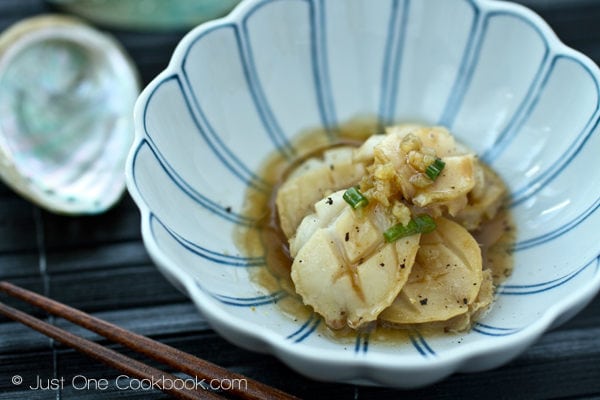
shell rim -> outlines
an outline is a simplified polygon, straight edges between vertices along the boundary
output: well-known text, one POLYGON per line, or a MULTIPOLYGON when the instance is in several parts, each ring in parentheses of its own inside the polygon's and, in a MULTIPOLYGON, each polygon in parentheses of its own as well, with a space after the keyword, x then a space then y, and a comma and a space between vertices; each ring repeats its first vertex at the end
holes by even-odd
MULTIPOLYGON (((132 59, 123 47, 114 37, 91 26, 80 19, 75 17, 52 13, 38 15, 24 19, 8 27, 0 36, 0 69, 4 68, 16 56, 24 49, 33 44, 39 43, 47 38, 52 39, 58 38, 70 41, 96 54, 101 54, 113 68, 118 66, 123 67, 124 79, 130 81, 132 91, 128 96, 136 97, 140 95, 141 85, 139 74, 132 59)), ((126 178, 120 174, 114 177, 115 185, 117 189, 94 201, 80 202, 71 202, 58 192, 48 192, 44 190, 33 179, 32 183, 14 182, 17 177, 23 176, 20 166, 11 161, 5 172, 0 173, 3 182, 19 194, 46 210, 59 214, 68 215, 97 214, 105 211, 116 204, 126 190, 126 178)), ((10 151, 0 142, 0 155, 5 159, 9 159, 10 151)), ((124 147, 121 157, 121 162, 125 165, 130 149, 124 147)), ((131 133, 131 143, 134 142, 135 132, 131 133)))

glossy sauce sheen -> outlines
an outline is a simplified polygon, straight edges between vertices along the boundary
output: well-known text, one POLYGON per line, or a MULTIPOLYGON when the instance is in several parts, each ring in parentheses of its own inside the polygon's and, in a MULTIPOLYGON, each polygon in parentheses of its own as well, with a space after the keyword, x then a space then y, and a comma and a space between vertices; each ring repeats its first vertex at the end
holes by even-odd
MULTIPOLYGON (((336 146, 349 145, 357 147, 376 131, 376 125, 368 120, 356 120, 340 128, 333 139, 328 139, 328 134, 323 130, 315 130, 302 133, 294 146, 300 156, 291 162, 276 154, 270 157, 259 172, 260 176, 272 185, 272 190, 268 193, 263 193, 250 189, 246 196, 244 215, 251 216, 258 221, 255 227, 247 228, 240 228, 236 236, 238 247, 246 254, 252 256, 265 256, 267 268, 260 268, 253 274, 252 279, 255 283, 271 292, 285 289, 290 295, 277 302, 281 310, 295 320, 304 321, 313 313, 311 308, 303 304, 301 299, 296 293, 290 276, 292 261, 289 251, 288 241, 280 227, 275 201, 278 188, 290 172, 308 158, 317 157, 326 150, 336 146)), ((513 265, 513 258, 509 250, 510 244, 514 242, 515 231, 511 216, 504 208, 494 219, 483 224, 481 229, 472 233, 481 246, 484 268, 490 268, 496 285, 510 275, 513 265)), ((371 341, 404 342, 409 340, 408 330, 377 325, 368 327, 371 341)), ((354 343, 357 332, 350 329, 334 330, 321 323, 319 333, 343 342, 354 343)), ((419 327, 420 333, 429 335, 442 333, 440 329, 429 327, 424 331, 419 327)))

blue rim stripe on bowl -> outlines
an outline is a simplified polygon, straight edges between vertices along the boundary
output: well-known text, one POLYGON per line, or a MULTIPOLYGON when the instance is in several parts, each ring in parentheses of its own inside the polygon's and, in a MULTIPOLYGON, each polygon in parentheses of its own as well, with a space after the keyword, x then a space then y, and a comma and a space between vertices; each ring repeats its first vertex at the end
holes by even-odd
POLYGON ((379 126, 383 127, 393 122, 393 115, 396 101, 395 90, 397 88, 399 79, 407 25, 408 25, 408 16, 409 0, 393 0, 386 39, 383 64, 381 81, 379 113, 379 126), (399 1, 403 1, 402 7, 399 6, 399 1))
POLYGON ((417 341, 413 335, 409 335, 409 338, 413 347, 417 350, 419 354, 426 358, 427 357, 427 353, 422 349, 417 341))
POLYGON ((224 304, 233 306, 238 307, 254 307, 264 305, 272 304, 277 302, 288 295, 285 291, 278 291, 269 294, 260 296, 252 297, 235 297, 217 294, 215 293, 210 293, 211 296, 219 301, 224 304))
MULTIPOLYGON (((214 202, 190 186, 184 179, 180 177, 172 166, 166 160, 149 135, 146 139, 140 141, 139 148, 147 146, 167 176, 169 176, 175 185, 190 198, 203 207, 215 214, 229 221, 241 226, 252 226, 257 222, 254 219, 237 213, 214 202)), ((139 150, 137 150, 136 155, 138 154, 139 150)))
POLYGON ((206 116, 195 93, 192 89, 191 83, 186 68, 189 53, 194 44, 205 36, 214 31, 221 29, 231 29, 236 30, 235 24, 228 24, 215 26, 202 32, 191 44, 184 55, 181 69, 183 77, 182 92, 186 98, 186 102, 191 111, 197 126, 199 132, 205 139, 211 148, 224 164, 232 172, 246 183, 258 190, 268 191, 269 185, 240 160, 235 154, 221 139, 206 116))
POLYGON ((418 331, 414 331, 409 333, 409 338, 411 343, 418 353, 425 358, 432 356, 437 356, 436 352, 434 351, 423 337, 418 331))
MULTIPOLYGON (((511 119, 489 148, 482 153, 481 159, 488 164, 492 164, 495 159, 501 154, 518 133, 536 105, 540 95, 544 88, 548 80, 554 65, 554 60, 550 61, 550 56, 549 43, 544 37, 539 27, 521 16, 516 14, 504 11, 490 13, 486 16, 483 29, 485 33, 489 27, 489 22, 491 17, 504 16, 509 16, 517 18, 527 24, 539 34, 541 40, 544 44, 544 53, 541 62, 527 91, 525 96, 517 108, 511 119)), ((480 54, 476 56, 479 58, 480 54)))
POLYGON ((473 327, 473 331, 474 331, 487 336, 497 337, 506 336, 512 335, 522 330, 524 328, 511 328, 497 327, 482 323, 477 322, 473 327))
POLYGON ((598 257, 585 265, 574 270, 567 274, 555 279, 544 282, 520 285, 512 284, 500 285, 497 289, 497 295, 530 295, 544 292, 561 286, 569 281, 591 266, 595 265, 595 273, 598 272, 600 264, 600 257, 598 257))
POLYGON ((600 198, 597 198, 593 204, 572 220, 553 230, 535 237, 516 242, 510 249, 514 252, 525 250, 536 246, 544 244, 567 233, 576 227, 599 209, 600 205, 600 198))
POLYGON ((199 116, 194 112, 189 100, 189 94, 187 94, 179 76, 175 74, 161 80, 152 91, 149 95, 143 113, 143 121, 146 137, 151 138, 152 136, 147 127, 147 110, 152 98, 158 91, 162 85, 171 81, 175 81, 180 89, 188 111, 196 127, 198 132, 212 151, 227 168, 231 172, 243 182, 248 185, 262 191, 268 190, 269 185, 259 178, 253 173, 237 158, 231 152, 222 142, 217 136, 210 125, 205 125, 208 129, 203 129, 200 120, 205 117, 199 109, 199 116))
POLYGON ((301 335, 301 334, 304 330, 308 328, 309 324, 316 318, 317 318, 315 314, 311 313, 306 321, 295 331, 287 336, 286 335, 286 339, 292 339, 296 336, 301 335))
POLYGON ((299 343, 303 341, 307 338, 317 329, 321 322, 321 319, 313 313, 309 317, 297 330, 290 334, 285 337, 295 343, 299 343))
POLYGON ((264 257, 247 257, 227 255, 209 249, 194 243, 182 237, 171 229, 154 214, 151 212, 149 217, 150 223, 150 228, 152 236, 156 239, 156 234, 154 230, 155 225, 154 222, 158 223, 169 235, 173 239, 184 249, 193 254, 201 257, 209 261, 219 264, 234 267, 261 267, 265 265, 265 261, 264 257))
POLYGON ((367 332, 363 333, 359 333, 356 335, 354 351, 355 354, 364 354, 368 352, 370 334, 367 332))
POLYGON ((474 71, 476 60, 475 56, 479 50, 483 37, 481 33, 482 24, 481 11, 475 4, 473 0, 467 0, 472 7, 474 14, 468 41, 466 45, 455 81, 450 92, 451 94, 447 100, 446 105, 439 120, 438 124, 447 127, 449 130, 453 126, 454 120, 463 101, 474 71))
POLYGON ((317 102, 321 117, 322 123, 331 139, 332 135, 332 131, 337 131, 338 125, 335 107, 332 94, 327 55, 327 44, 325 18, 326 13, 326 9, 322 0, 309 0, 310 7, 311 35, 311 50, 313 70, 317 96, 317 102))
MULTIPOLYGON (((313 75, 317 104, 323 126, 328 128, 326 133, 333 139, 332 132, 338 129, 336 113, 331 89, 327 56, 325 16, 325 7, 321 0, 315 6, 315 0, 306 0, 310 9, 311 27, 310 31, 311 37, 311 51, 313 75)), ((261 85, 256 68, 253 56, 252 48, 248 40, 244 40, 243 47, 248 57, 242 57, 242 65, 244 70, 252 74, 254 87, 249 87, 256 103, 260 101, 261 107, 257 105, 257 109, 279 152, 288 158, 295 154, 295 150, 283 133, 269 105, 261 85), (269 123, 276 129, 269 129, 269 123), (255 92, 261 96, 254 97, 255 92)), ((262 7, 272 3, 266 0, 258 3, 246 13, 242 21, 243 36, 250 37, 247 24, 250 17, 262 7)), ((236 28, 236 37, 240 35, 236 28)))
POLYGON ((417 339, 429 355, 436 356, 436 353, 431 347, 425 339, 421 334, 421 333, 417 331, 416 334, 417 339))
POLYGON ((482 159, 490 164, 504 149, 519 130, 521 125, 531 112, 536 98, 539 96, 539 83, 547 79, 547 65, 549 53, 548 42, 542 34, 540 28, 522 16, 508 11, 493 11, 481 16, 481 26, 471 30, 468 48, 462 61, 471 63, 464 68, 465 73, 461 82, 456 82, 439 123, 451 129, 471 83, 475 69, 479 60, 484 39, 489 26, 489 22, 492 17, 509 16, 517 18, 526 23, 538 33, 545 46, 545 51, 542 62, 528 91, 511 120, 505 127, 489 150, 484 151, 482 159), (519 125, 513 127, 517 120, 519 125), (466 56, 471 53, 470 59, 466 56), (524 108, 528 111, 523 112, 524 108), (534 88, 537 89, 534 94, 534 88))
POLYGON ((209 291, 200 283, 198 279, 195 279, 196 286, 202 291, 221 303, 229 306, 250 308, 253 307, 269 305, 276 303, 283 298, 288 296, 287 292, 282 290, 264 295, 248 297, 237 297, 219 294, 209 291))
POLYGON ((247 26, 247 22, 250 16, 257 10, 262 7, 265 3, 260 3, 246 15, 239 29, 236 25, 231 25, 234 30, 242 67, 245 75, 247 84, 255 106, 259 116, 268 134, 278 151, 287 159, 292 158, 295 154, 295 150, 286 137, 269 103, 265 94, 258 74, 256 68, 253 51, 249 41, 249 34, 247 26), (243 33, 241 36, 239 30, 240 28, 243 33))
POLYGON ((579 64, 586 70, 596 85, 597 101, 595 110, 583 129, 563 154, 561 154, 553 164, 529 182, 522 187, 514 190, 512 196, 511 207, 515 207, 535 194, 560 174, 576 157, 598 127, 600 120, 600 85, 594 78, 594 76, 589 67, 578 59, 564 54, 560 54, 553 59, 553 63, 560 59, 564 58, 579 64))

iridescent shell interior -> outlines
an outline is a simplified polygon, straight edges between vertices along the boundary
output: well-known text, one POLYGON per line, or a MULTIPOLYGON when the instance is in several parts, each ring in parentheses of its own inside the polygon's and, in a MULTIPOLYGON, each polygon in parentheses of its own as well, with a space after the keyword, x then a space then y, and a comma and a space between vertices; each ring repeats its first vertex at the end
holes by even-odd
POLYGON ((47 15, 22 22, 3 34, 0 44, 0 159, 2 163, 0 174, 7 184, 26 197, 49 210, 68 214, 101 212, 114 203, 124 191, 123 169, 127 151, 133 138, 132 115, 133 105, 138 93, 137 78, 125 54, 112 39, 75 20, 47 15))

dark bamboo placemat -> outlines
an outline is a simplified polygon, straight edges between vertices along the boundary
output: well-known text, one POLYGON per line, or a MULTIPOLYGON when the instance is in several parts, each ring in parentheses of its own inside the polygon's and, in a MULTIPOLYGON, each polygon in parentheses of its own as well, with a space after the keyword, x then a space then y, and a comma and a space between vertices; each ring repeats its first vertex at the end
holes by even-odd
MULTIPOLYGON (((600 398, 600 297, 570 322, 548 333, 518 359, 499 369, 476 374, 459 374, 425 389, 406 391, 317 382, 298 375, 273 357, 242 350, 228 343, 213 332, 188 300, 171 286, 153 266, 141 242, 139 212, 129 197, 125 196, 113 210, 101 216, 74 218, 51 215, 28 203, 0 184, 0 277, 44 294, 141 334, 148 336, 301 397, 313 399, 418 399, 495 398, 518 399, 554 398, 600 398)), ((112 385, 103 391, 71 386, 72 378, 79 375, 91 379, 104 378, 112 382, 120 373, 83 356, 15 323, 0 318, 0 399, 166 399, 162 392, 122 390, 112 385), (28 390, 38 376, 43 380, 64 378, 64 388, 55 390, 28 390), (11 380, 16 374, 23 378, 22 385, 14 385, 11 380)), ((567 44, 584 52, 596 61, 600 62, 600 0, 522 0, 545 18, 567 44)), ((143 33, 110 30, 123 44, 137 64, 144 85, 164 68, 175 45, 185 32, 143 33)), ((0 0, 0 30, 23 18, 53 10, 41 0, 0 0)), ((105 344, 95 335, 61 321, 49 320, 105 344)))

